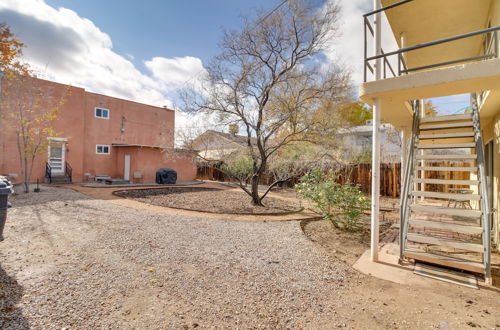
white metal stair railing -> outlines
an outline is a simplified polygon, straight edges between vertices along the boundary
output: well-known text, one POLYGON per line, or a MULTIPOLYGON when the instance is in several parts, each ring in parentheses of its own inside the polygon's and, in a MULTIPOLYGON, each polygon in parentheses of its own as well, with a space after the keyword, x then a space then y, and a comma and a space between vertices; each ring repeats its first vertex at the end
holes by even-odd
POLYGON ((479 112, 479 110, 476 93, 471 94, 472 112, 472 118, 475 137, 477 160, 477 164, 479 175, 479 194, 481 195, 480 204, 482 212, 481 224, 483 229, 483 233, 482 237, 483 241, 483 262, 486 282, 491 284, 491 226, 490 222, 492 209, 490 204, 489 191, 487 185, 484 160, 484 152, 481 131, 479 112))
POLYGON ((413 186, 413 177, 416 169, 415 152, 416 146, 418 143, 420 112, 420 101, 414 100, 416 101, 412 101, 413 117, 412 133, 409 146, 408 147, 408 152, 406 164, 404 171, 403 189, 401 189, 400 218, 400 255, 399 262, 402 263, 404 258, 404 252, 406 248, 409 222, 409 216, 411 212, 409 200, 412 198, 409 188, 413 186))
POLYGON ((408 152, 401 193, 400 224, 400 263, 406 258, 424 261, 475 272, 484 272, 486 281, 491 283, 490 264, 490 209, 484 169, 484 156, 476 96, 472 95, 472 113, 459 115, 420 118, 420 101, 413 101, 412 106, 414 113, 411 139, 408 152), (482 263, 434 253, 407 246, 410 240, 419 247, 424 246, 442 249, 451 248, 481 254, 482 263), (450 172, 457 171, 477 173, 478 177, 472 180, 429 179, 417 177, 418 171, 431 171, 450 172), (469 194, 455 194, 425 191, 425 184, 478 186, 477 192, 469 194), (460 149, 465 147, 472 152, 465 154, 458 152, 450 154, 422 154, 416 151, 424 149, 460 149), (427 165, 427 162, 443 162, 449 160, 461 160, 477 163, 462 167, 427 165), (419 204, 418 199, 424 197, 448 200, 448 207, 419 204), (434 231, 449 231, 454 238, 454 233, 471 235, 473 241, 435 236, 434 231), (477 201, 480 209, 452 208, 449 201, 460 202, 477 201), (461 221, 441 221, 439 217, 444 215, 449 217, 459 216, 461 221), (422 219, 418 219, 418 213, 428 214, 422 219), (482 236, 482 243, 477 243, 478 236, 482 236), (420 188, 413 188, 415 184, 421 184, 420 188), (425 230, 431 230, 431 234, 427 234, 425 230), (450 132, 444 134, 442 130, 450 132))

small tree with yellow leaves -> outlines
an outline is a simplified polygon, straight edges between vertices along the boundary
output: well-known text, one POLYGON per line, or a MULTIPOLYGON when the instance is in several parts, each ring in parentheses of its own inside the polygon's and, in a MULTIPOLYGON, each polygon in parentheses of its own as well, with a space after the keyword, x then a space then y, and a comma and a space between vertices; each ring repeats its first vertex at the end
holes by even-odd
POLYGON ((47 151, 49 143, 49 137, 54 137, 58 135, 53 126, 60 108, 64 102, 69 90, 62 93, 56 91, 47 84, 33 76, 33 73, 29 66, 21 61, 22 49, 24 45, 15 38, 5 24, 0 24, 0 57, 1 81, 0 104, 0 118, 4 130, 15 135, 24 190, 29 193, 29 183, 31 179, 33 169, 37 156, 47 151))

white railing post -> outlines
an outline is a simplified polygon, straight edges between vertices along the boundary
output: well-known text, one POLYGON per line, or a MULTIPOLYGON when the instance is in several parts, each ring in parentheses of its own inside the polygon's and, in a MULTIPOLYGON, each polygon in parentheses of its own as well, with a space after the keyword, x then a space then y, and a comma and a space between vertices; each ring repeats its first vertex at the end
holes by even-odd
POLYGON ((381 108, 379 99, 374 99, 373 108, 373 128, 372 133, 373 137, 372 142, 372 172, 371 213, 371 261, 378 261, 379 226, 379 208, 380 186, 380 134, 379 130, 380 124, 380 114, 381 108))
MULTIPOLYGON (((378 260, 379 228, 379 206, 380 184, 380 131, 379 133, 380 121, 381 103, 379 99, 373 99, 373 114, 372 147, 372 172, 371 213, 371 261, 377 262, 378 260)), ((381 13, 379 12, 375 14, 375 21, 374 50, 376 55, 381 55, 381 13)), ((382 58, 377 58, 375 66, 375 80, 379 80, 381 77, 381 68, 382 58)), ((376 10, 381 8, 381 0, 374 0, 374 9, 376 10)))
MULTIPOLYGON (((420 118, 425 118, 426 116, 425 101, 423 98, 420 102, 421 105, 420 110, 420 118)), ((426 179, 425 178, 426 173, 425 170, 421 170, 420 172, 420 176, 422 179, 426 179)), ((420 185, 420 189, 423 191, 427 190, 426 189, 426 185, 425 183, 421 183, 420 185)), ((421 155, 424 155, 426 153, 425 150, 426 149, 421 149, 420 152, 421 155)), ((421 196, 419 200, 424 201, 425 197, 423 196, 421 196)), ((423 166, 425 166, 425 162, 426 161, 421 162, 424 164, 423 166)), ((417 187, 415 190, 419 190, 417 187)))
MULTIPOLYGON (((400 172, 401 178, 401 187, 400 191, 402 191, 403 179, 404 181, 405 174, 404 172, 406 167, 406 163, 408 148, 408 137, 407 128, 408 127, 405 126, 401 127, 400 135, 401 143, 401 168, 400 172)), ((402 195, 400 192, 400 197, 402 197, 402 195)))

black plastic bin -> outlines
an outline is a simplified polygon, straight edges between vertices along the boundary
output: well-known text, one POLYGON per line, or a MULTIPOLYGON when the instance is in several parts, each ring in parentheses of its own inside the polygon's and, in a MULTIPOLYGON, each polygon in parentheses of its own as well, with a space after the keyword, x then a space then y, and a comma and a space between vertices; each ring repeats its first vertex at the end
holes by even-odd
POLYGON ((159 184, 175 184, 177 179, 177 174, 175 170, 168 168, 160 168, 156 173, 156 183, 159 184))
POLYGON ((0 176, 0 241, 3 241, 4 237, 3 236, 3 231, 5 226, 7 215, 7 210, 9 206, 8 199, 9 195, 13 193, 12 186, 11 182, 5 177, 4 176, 0 176))

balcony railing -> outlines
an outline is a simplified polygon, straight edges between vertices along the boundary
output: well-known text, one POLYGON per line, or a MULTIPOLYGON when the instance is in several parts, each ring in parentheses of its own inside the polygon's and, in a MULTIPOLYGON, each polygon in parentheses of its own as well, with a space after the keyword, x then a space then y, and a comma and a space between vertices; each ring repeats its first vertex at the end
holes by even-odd
POLYGON ((69 178, 70 183, 72 183, 72 168, 68 162, 65 162, 65 176, 69 178))
POLYGON ((45 174, 45 179, 46 177, 50 184, 51 182, 52 184, 52 170, 50 165, 47 161, 46 163, 45 174))
POLYGON ((499 41, 498 33, 500 26, 485 29, 433 41, 403 48, 389 52, 384 52, 381 48, 381 54, 369 56, 367 46, 368 32, 374 37, 374 29, 368 18, 373 15, 416 0, 405 0, 393 4, 389 6, 378 9, 363 15, 364 21, 364 82, 367 82, 368 70, 374 75, 375 69, 371 62, 381 59, 382 70, 381 74, 385 80, 389 75, 394 77, 416 71, 445 66, 455 64, 488 59, 499 57, 499 41), (482 48, 480 55, 446 61, 415 67, 409 68, 406 63, 405 58, 406 54, 413 51, 468 38, 479 36, 484 35, 482 48), (394 58, 396 61, 397 69, 391 65, 391 59, 394 65, 394 58))

